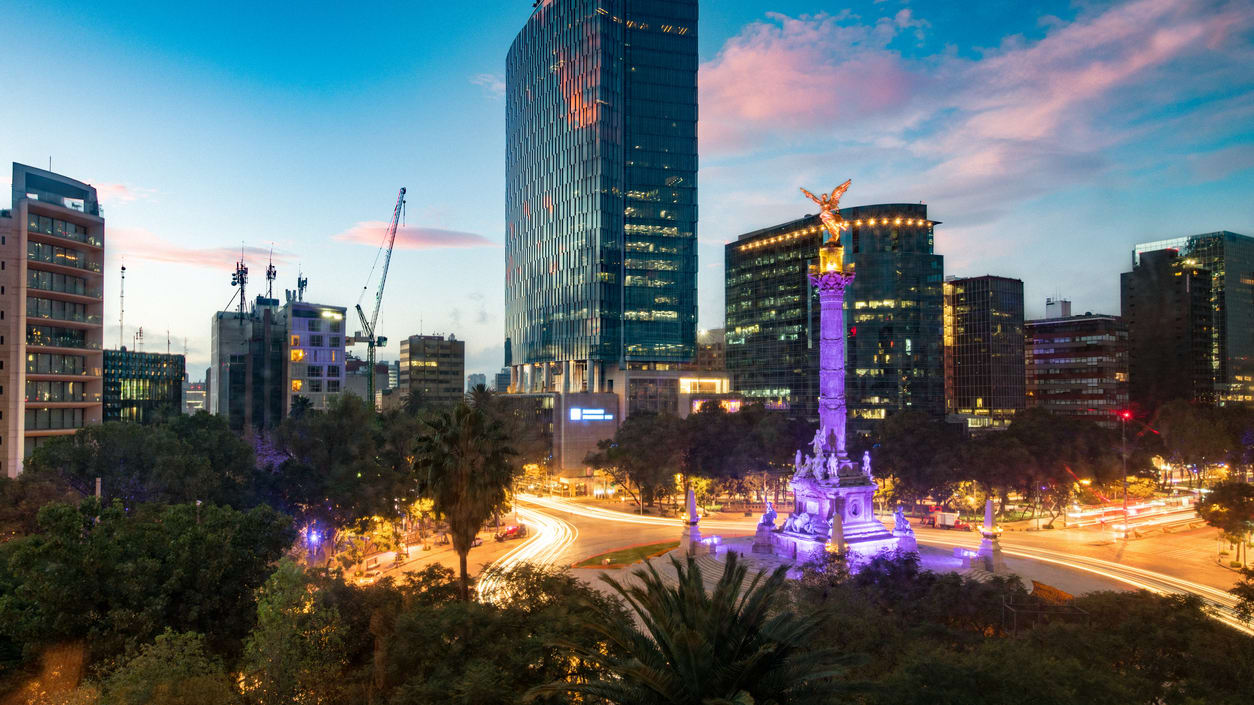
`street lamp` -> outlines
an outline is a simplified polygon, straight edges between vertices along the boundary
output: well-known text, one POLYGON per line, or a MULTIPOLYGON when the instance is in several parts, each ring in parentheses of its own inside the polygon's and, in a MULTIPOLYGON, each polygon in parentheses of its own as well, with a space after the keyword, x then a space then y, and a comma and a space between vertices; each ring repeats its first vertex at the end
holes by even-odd
POLYGON ((1124 409, 1118 412, 1121 424, 1121 446, 1123 485, 1123 537, 1126 543, 1128 536, 1128 491, 1127 468, 1127 456, 1126 423, 1132 416, 1132 411, 1124 409))

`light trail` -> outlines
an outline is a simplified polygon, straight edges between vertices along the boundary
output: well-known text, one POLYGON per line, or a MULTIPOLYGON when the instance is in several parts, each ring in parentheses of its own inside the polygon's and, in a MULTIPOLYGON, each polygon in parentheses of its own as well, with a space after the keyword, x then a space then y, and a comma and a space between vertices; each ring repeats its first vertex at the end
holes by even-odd
POLYGON ((524 563, 547 565, 554 564, 576 539, 579 533, 574 526, 561 519, 530 508, 518 507, 517 512, 522 523, 527 526, 529 536, 518 545, 489 565, 480 576, 477 589, 480 597, 496 603, 503 595, 502 574, 524 563))
MULTIPOLYGON (((1048 563, 1086 572, 1157 594, 1194 594, 1205 602, 1214 618, 1247 634, 1254 635, 1254 630, 1235 616, 1234 610, 1237 600, 1226 591, 1185 579, 1102 559, 1031 547, 1007 545, 1003 539, 1002 552, 1007 555, 1048 563)), ((550 498, 527 496, 521 500, 551 510, 591 519, 657 526, 682 526, 682 519, 641 516, 550 498)), ((918 534, 919 543, 952 547, 977 548, 981 540, 975 534, 965 540, 918 534)), ((744 530, 746 522, 701 520, 702 528, 744 530)))

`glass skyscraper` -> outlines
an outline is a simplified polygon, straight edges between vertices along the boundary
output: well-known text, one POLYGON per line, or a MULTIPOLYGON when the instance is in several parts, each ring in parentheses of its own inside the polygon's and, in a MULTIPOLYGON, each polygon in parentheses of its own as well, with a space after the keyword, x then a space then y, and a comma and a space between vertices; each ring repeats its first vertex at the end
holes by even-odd
POLYGON ((561 389, 599 391, 614 372, 606 368, 656 370, 693 361, 696 336, 697 0, 548 0, 540 2, 508 51, 506 83, 506 364, 513 368, 515 390, 561 389))
MULTIPOLYGON (((926 206, 918 204, 882 204, 841 209, 841 215, 849 224, 846 257, 857 274, 846 301, 847 349, 846 392, 850 432, 866 435, 885 416, 901 409, 916 409, 939 417, 944 413, 943 358, 941 346, 943 257, 933 253, 935 221, 928 220, 926 206)), ((742 235, 726 247, 726 360, 734 391, 796 416, 817 419, 819 306, 816 293, 807 280, 808 266, 816 260, 824 229, 814 215, 742 235)))
POLYGON ((1215 232, 1135 245, 1132 266, 1138 267, 1143 253, 1164 250, 1174 250, 1185 263, 1209 270, 1212 278, 1210 290, 1211 328, 1210 363, 1215 386, 1215 400, 1221 403, 1254 404, 1254 238, 1227 231, 1215 232))
POLYGON ((944 284, 944 377, 947 412, 961 416, 971 430, 1000 429, 1009 426, 1015 414, 1026 406, 1026 377, 1024 299, 1022 280, 990 275, 963 278, 951 277, 944 284))

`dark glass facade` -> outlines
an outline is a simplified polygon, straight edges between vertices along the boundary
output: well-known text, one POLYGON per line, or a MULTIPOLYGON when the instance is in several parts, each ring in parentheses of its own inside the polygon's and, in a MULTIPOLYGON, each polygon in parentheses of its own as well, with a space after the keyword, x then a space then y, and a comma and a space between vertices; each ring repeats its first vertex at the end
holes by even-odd
POLYGON ((1129 398, 1137 415, 1151 415, 1160 405, 1174 400, 1213 401, 1215 384, 1212 288, 1213 274, 1173 249, 1140 252, 1133 270, 1121 274, 1121 306, 1129 337, 1129 398))
MULTIPOLYGON (((925 206, 917 204, 885 204, 841 209, 850 226, 846 254, 857 275, 846 299, 847 351, 846 392, 851 432, 869 434, 878 420, 899 409, 917 409, 939 416, 944 412, 943 359, 941 350, 943 257, 932 252, 935 221, 928 220, 925 206)), ((807 217, 743 235, 725 248, 726 284, 726 362, 734 391, 799 416, 817 420, 819 315, 817 295, 807 278, 808 267, 816 260, 823 232, 817 216, 807 217)))
POLYGON ((1254 238, 1227 231, 1215 232, 1137 245, 1134 249, 1133 264, 1135 268, 1142 253, 1170 249, 1176 251, 1181 258, 1211 271, 1210 306, 1212 312, 1210 361, 1215 384, 1215 399, 1221 403, 1254 404, 1254 238))
POLYGON ((697 0, 550 0, 539 5, 513 43, 507 57, 506 253, 506 365, 577 360, 620 362, 629 360, 690 361, 694 358, 696 321, 697 0))
POLYGON ((1026 406, 1026 388, 1023 281, 1016 279, 987 275, 967 278, 951 278, 944 283, 944 334, 946 407, 948 412, 963 417, 971 429, 1001 428, 1009 425, 1015 413, 1026 406))
POLYGON ((185 375, 185 361, 182 355, 137 352, 124 350, 104 350, 104 376, 103 415, 104 421, 123 421, 147 423, 161 416, 172 416, 183 413, 183 397, 182 388, 185 375))

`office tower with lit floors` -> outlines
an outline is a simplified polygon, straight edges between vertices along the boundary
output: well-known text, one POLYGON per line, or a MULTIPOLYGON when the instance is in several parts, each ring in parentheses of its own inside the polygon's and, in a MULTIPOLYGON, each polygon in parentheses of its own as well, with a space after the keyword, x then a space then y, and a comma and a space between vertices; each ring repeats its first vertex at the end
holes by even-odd
POLYGON ((107 422, 125 421, 144 424, 184 413, 185 359, 183 355, 163 353, 151 353, 122 349, 104 351, 103 419, 107 422))
POLYGON ((1212 403, 1215 395, 1214 313, 1212 295, 1213 273, 1174 248, 1139 252, 1132 270, 1121 275, 1121 308, 1128 331, 1129 398, 1134 412, 1140 417, 1149 417, 1163 404, 1178 400, 1212 403))
POLYGON ((511 369, 511 389, 516 392, 611 393, 622 396, 626 412, 638 409, 678 410, 682 369, 694 362, 696 329, 697 124, 697 0, 549 0, 538 4, 508 51, 506 73, 506 363, 511 369))
POLYGON ((1209 305, 1211 309, 1211 366, 1214 379, 1214 402, 1221 404, 1254 405, 1254 238, 1229 231, 1220 231, 1135 245, 1133 253, 1133 267, 1137 265, 1143 253, 1173 249, 1186 266, 1200 267, 1209 271, 1211 276, 1209 305))
POLYGON ((1063 301, 1056 305, 1051 301, 1047 306, 1047 317, 1025 322, 1026 403, 1029 408, 1040 408, 1060 416, 1090 421, 1113 429, 1118 422, 1116 413, 1127 406, 1128 398, 1128 331, 1120 316, 1088 312, 1071 316, 1070 302, 1063 301))
POLYGON ((16 477, 24 460, 37 445, 56 436, 72 435, 81 427, 102 421, 103 274, 105 223, 95 189, 88 184, 45 170, 14 163, 12 173, 12 210, 0 211, 0 474, 16 477))
MULTIPOLYGON (((869 435, 882 419, 898 410, 913 409, 939 417, 944 413, 941 342, 943 257, 933 252, 934 226, 939 223, 927 218, 926 206, 919 204, 879 204, 840 209, 841 216, 848 222, 846 256, 856 275, 846 300, 846 394, 850 433, 869 435)), ((749 400, 811 421, 818 419, 818 297, 805 276, 816 260, 824 231, 817 215, 812 215, 741 235, 725 247, 726 362, 733 390, 749 400)))
POLYGON ((971 431, 1002 430, 1009 426, 1015 414, 1026 406, 1026 384, 1023 281, 1014 278, 986 275, 966 278, 948 277, 944 283, 944 376, 947 412, 953 419, 964 421, 971 431))

